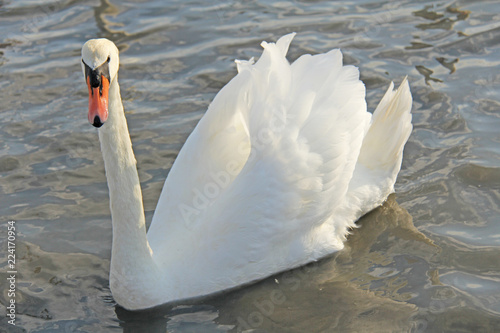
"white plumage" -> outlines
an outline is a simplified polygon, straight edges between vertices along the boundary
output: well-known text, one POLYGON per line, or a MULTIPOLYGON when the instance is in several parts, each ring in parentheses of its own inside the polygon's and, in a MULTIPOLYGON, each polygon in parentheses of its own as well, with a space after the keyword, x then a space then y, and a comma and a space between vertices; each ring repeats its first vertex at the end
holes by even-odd
MULTIPOLYGON (((276 44, 263 42, 264 51, 258 62, 237 60, 238 74, 217 95, 181 150, 167 178, 146 238, 140 187, 120 96, 116 73, 110 73, 109 104, 109 118, 99 132, 110 192, 113 227, 113 245, 110 284, 117 303, 129 309, 141 309, 176 300, 206 295, 248 283, 310 262, 342 249, 346 233, 358 218, 384 202, 391 192, 401 165, 403 148, 411 132, 411 95, 406 78, 396 92, 391 85, 373 115, 366 111, 365 90, 356 67, 342 65, 342 53, 338 50, 316 55, 304 55, 290 65, 285 57, 294 33, 281 38, 276 44)), ((95 64, 97 59, 107 59, 114 51, 118 62, 116 47, 108 40, 101 39, 88 41, 82 49, 83 64, 95 64)))

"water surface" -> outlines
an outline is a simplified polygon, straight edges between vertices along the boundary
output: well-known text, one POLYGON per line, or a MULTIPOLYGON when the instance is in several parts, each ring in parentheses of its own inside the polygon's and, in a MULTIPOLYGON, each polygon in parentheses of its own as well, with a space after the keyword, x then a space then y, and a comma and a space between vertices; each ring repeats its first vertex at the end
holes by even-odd
MULTIPOLYGON (((17 221, 17 326, 7 326, 7 317, 0 317, 1 331, 16 332, 236 332, 253 329, 257 332, 497 332, 500 328, 500 13, 497 1, 207 1, 35 1, 0 1, 0 122, 0 221, 2 234, 6 236, 7 220, 17 221), (86 123, 87 94, 80 67, 80 48, 88 38, 105 37, 114 40, 121 52, 120 84, 139 169, 147 218, 150 222, 163 182, 178 152, 218 90, 236 74, 234 60, 260 56, 262 40, 273 41, 292 30, 298 33, 289 51, 290 61, 305 53, 318 53, 341 47, 346 63, 358 66, 367 89, 368 107, 373 110, 391 80, 398 83, 408 74, 414 98, 413 111, 414 130, 405 149, 404 160, 395 193, 384 206, 361 219, 341 252, 321 261, 238 290, 201 301, 134 313, 121 309, 113 301, 108 284, 111 232, 108 193, 96 130, 86 123)), ((0 255, 0 287, 6 291, 7 246, 3 240, 0 255)), ((5 291, 0 296, 3 306, 9 299, 5 291)))

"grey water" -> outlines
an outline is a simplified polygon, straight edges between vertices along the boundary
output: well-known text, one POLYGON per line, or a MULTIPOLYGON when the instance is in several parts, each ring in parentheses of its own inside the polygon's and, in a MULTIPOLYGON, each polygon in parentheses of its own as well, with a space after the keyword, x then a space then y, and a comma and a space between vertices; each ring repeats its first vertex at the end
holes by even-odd
POLYGON ((0 315, 0 332, 433 332, 500 332, 500 7, 497 1, 374 1, 272 1, 48 0, 0 0, 0 306, 4 312, 9 302, 8 221, 15 221, 16 325, 9 325, 9 316, 0 315), (115 304, 108 285, 111 232, 108 193, 96 130, 87 122, 87 92, 81 71, 80 48, 90 38, 105 37, 115 41, 121 52, 120 84, 139 170, 148 224, 150 220, 165 178, 183 143, 217 92, 236 74, 235 60, 260 56, 260 41, 272 41, 289 32, 298 32, 288 54, 291 62, 304 53, 318 53, 341 47, 345 63, 358 66, 367 89, 368 108, 372 111, 392 79, 398 84, 408 74, 413 96, 413 132, 405 149, 402 169, 395 187, 396 191, 382 207, 362 218, 349 237, 344 250, 321 261, 224 294, 194 302, 177 304, 140 312, 128 312, 115 304))

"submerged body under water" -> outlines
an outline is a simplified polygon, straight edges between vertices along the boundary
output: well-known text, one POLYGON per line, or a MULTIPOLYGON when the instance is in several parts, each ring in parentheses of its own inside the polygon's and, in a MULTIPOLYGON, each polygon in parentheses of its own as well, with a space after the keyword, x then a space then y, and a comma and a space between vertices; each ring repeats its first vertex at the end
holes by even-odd
MULTIPOLYGON (((16 221, 16 327, 8 324, 9 316, 0 320, 9 332, 96 332, 103 331, 236 332, 254 329, 262 332, 395 331, 428 332, 455 331, 495 332, 500 325, 500 178, 499 147, 500 78, 496 72, 500 49, 497 42, 500 32, 495 1, 439 3, 434 1, 385 3, 373 1, 341 2, 251 2, 193 3, 150 1, 135 3, 96 2, 88 4, 53 1, 45 3, 14 1, 0 4, 0 24, 5 32, 0 48, 0 66, 2 102, 0 137, 0 220, 2 233, 7 235, 8 220, 16 221), (395 192, 382 207, 362 218, 345 243, 345 249, 326 259, 208 299, 135 313, 116 307, 108 287, 111 234, 108 191, 96 132, 86 123, 87 93, 81 79, 80 47, 88 38, 109 37, 121 48, 120 84, 138 165, 148 224, 165 178, 177 153, 218 90, 236 74, 234 59, 247 59, 260 54, 259 41, 273 41, 292 30, 298 33, 289 53, 290 61, 305 53, 318 53, 341 47, 346 63, 358 66, 367 89, 368 109, 374 109, 390 80, 400 81, 408 74, 414 99, 413 112, 414 130, 405 149, 402 167, 395 192)), ((1 250, 0 288, 7 291, 7 250, 1 250)), ((11 300, 6 292, 0 298, 4 307, 11 300)))

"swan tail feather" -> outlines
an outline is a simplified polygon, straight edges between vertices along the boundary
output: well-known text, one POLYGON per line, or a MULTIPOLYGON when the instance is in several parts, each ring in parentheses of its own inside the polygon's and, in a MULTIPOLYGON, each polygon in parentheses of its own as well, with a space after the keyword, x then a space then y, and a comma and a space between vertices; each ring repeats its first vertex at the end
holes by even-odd
POLYGON ((370 126, 364 138, 354 173, 348 191, 347 200, 358 209, 355 220, 381 204, 387 199, 389 194, 394 192, 394 185, 401 166, 404 147, 412 131, 411 114, 412 98, 407 78, 405 78, 397 90, 393 90, 394 85, 392 82, 373 114, 370 126))
POLYGON ((405 78, 397 90, 393 90, 394 85, 392 82, 373 114, 372 118, 372 122, 363 142, 360 153, 359 162, 369 169, 375 169, 389 171, 395 175, 399 172, 401 165, 403 149, 411 133, 412 129, 411 118, 412 97, 407 78, 405 78))

